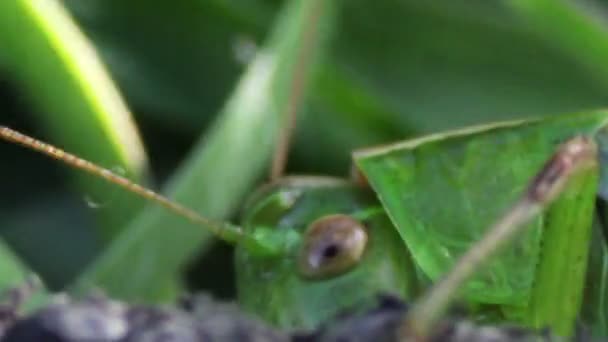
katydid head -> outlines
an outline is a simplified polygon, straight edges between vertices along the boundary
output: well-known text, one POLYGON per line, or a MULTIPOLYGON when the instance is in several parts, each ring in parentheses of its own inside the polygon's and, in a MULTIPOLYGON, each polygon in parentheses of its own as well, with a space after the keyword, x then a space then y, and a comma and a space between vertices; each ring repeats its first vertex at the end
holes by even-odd
POLYGON ((347 309, 368 302, 372 303, 378 293, 395 293, 409 298, 413 295, 416 276, 416 271, 408 253, 373 193, 343 180, 317 177, 289 177, 267 186, 254 195, 244 214, 244 230, 269 229, 289 240, 282 255, 264 256, 251 253, 250 249, 237 246, 236 257, 237 288, 239 300, 245 308, 282 327, 291 328, 308 328, 313 327, 347 309))
POLYGON ((239 300, 246 308, 274 323, 283 327, 312 328, 341 311, 374 299, 378 293, 391 292, 410 298, 413 292, 416 276, 416 270, 407 251, 403 247, 400 239, 373 193, 348 182, 330 178, 285 178, 261 189, 250 203, 243 222, 243 228, 229 223, 207 219, 196 212, 108 170, 53 146, 5 127, 0 127, 0 138, 29 148, 58 160, 72 167, 101 178, 139 196, 154 202, 206 229, 219 238, 236 245, 236 260, 239 300))

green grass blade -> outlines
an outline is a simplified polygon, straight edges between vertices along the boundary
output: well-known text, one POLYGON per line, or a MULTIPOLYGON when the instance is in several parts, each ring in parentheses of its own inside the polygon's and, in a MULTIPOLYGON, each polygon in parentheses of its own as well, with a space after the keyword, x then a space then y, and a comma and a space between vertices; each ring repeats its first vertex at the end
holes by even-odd
MULTIPOLYGON (((315 16, 319 16, 316 29, 323 28, 329 16, 328 2, 320 0, 310 1, 290 1, 281 16, 269 43, 257 55, 240 81, 236 89, 209 133, 203 137, 181 169, 172 179, 166 191, 171 197, 209 217, 223 219, 232 214, 247 193, 267 167, 276 137, 280 129, 287 106, 299 101, 291 96, 294 87, 302 87, 305 81, 300 73, 297 60, 301 49, 316 49, 321 41, 317 36, 309 46, 302 45, 303 33, 313 27, 315 16)), ((174 216, 155 206, 147 208, 77 283, 76 288, 82 291, 99 286, 115 297, 151 301, 166 299, 162 294, 166 281, 174 281, 185 262, 211 242, 209 234, 202 228, 192 226, 182 218, 174 216)), ((208 277, 218 277, 214 273, 208 277)))
MULTIPOLYGON (((37 119, 52 141, 78 155, 114 169, 118 169, 128 177, 141 181, 147 169, 146 156, 136 128, 131 119, 129 111, 95 51, 64 9, 60 1, 54 0, 35 1, 27 0, 0 1, 0 53, 13 77, 37 106, 37 119)), ((128 220, 133 210, 140 207, 139 201, 108 186, 100 180, 78 174, 77 182, 82 192, 96 202, 107 204, 106 208, 95 211, 101 223, 101 234, 109 240, 128 220)))
POLYGON ((49 299, 49 295, 42 287, 36 288, 38 285, 32 282, 36 282, 34 273, 16 256, 4 240, 0 239, 0 303, 4 304, 7 298, 1 297, 9 291, 25 286, 31 286, 35 287, 25 291, 34 290, 30 297, 24 299, 23 307, 19 308, 23 311, 30 311, 35 309, 46 303, 49 299))
POLYGON ((598 15, 604 11, 593 11, 592 5, 574 1, 554 0, 507 0, 506 3, 535 30, 546 39, 566 52, 591 71, 591 75, 595 75, 598 81, 602 82, 604 86, 608 85, 608 65, 606 61, 608 57, 608 29, 604 19, 598 15))
POLYGON ((26 268, 22 262, 10 249, 3 240, 0 240, 0 292, 18 285, 24 281, 28 275, 26 268))

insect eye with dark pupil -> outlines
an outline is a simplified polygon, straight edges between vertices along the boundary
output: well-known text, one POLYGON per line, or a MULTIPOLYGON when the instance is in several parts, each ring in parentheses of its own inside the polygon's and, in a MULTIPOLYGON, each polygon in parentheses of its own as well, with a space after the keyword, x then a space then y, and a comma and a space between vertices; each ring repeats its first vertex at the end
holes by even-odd
POLYGON ((303 277, 311 279, 320 279, 339 275, 349 270, 358 264, 361 259, 367 243, 367 235, 366 230, 362 223, 349 216, 340 214, 324 216, 310 224, 306 231, 304 241, 300 252, 298 264, 300 273, 303 277))
POLYGON ((337 245, 333 244, 331 244, 324 249, 323 254, 324 258, 329 259, 330 259, 338 255, 339 251, 339 247, 337 245))

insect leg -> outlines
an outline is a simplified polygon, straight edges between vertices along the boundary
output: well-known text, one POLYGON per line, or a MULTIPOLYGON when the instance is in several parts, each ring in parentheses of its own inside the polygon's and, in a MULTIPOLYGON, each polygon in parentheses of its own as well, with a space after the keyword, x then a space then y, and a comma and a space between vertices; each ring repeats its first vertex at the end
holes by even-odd
POLYGON ((467 280, 495 254, 523 231, 527 227, 526 223, 536 216, 550 203, 556 199, 572 177, 580 172, 597 166, 597 145, 591 138, 579 136, 571 139, 560 146, 556 152, 546 163, 542 169, 532 180, 521 197, 487 232, 484 237, 472 246, 457 262, 452 269, 424 296, 417 302, 407 315, 399 333, 402 340, 425 340, 429 335, 433 327, 467 280))

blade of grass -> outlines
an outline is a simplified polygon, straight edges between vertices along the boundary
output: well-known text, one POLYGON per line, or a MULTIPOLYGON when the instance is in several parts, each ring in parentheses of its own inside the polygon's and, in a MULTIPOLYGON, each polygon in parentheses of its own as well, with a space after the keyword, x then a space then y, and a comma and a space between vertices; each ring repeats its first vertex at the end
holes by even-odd
MULTIPOLYGON (((147 167, 147 159, 136 128, 132 120, 128 109, 94 49, 62 6, 61 2, 54 0, 33 1, 29 0, 0 1, 0 51, 11 75, 37 106, 36 119, 54 142, 78 155, 114 169, 120 169, 126 176, 139 181, 143 180, 147 167)), ((96 202, 107 204, 104 208, 96 211, 100 224, 100 234, 110 240, 128 220, 132 212, 142 205, 139 200, 116 191, 99 180, 77 174, 76 181, 81 191, 96 202)))
POLYGON ((519 16, 543 37, 575 58, 580 63, 589 69, 591 75, 601 82, 604 86, 608 84, 608 65, 606 61, 608 57, 608 25, 605 17, 603 18, 598 15, 602 11, 592 11, 591 4, 584 4, 573 1, 556 0, 507 0, 506 4, 519 16))
MULTIPOLYGON (((281 14, 268 44, 262 48, 248 68, 208 134, 203 137, 181 169, 173 178, 166 189, 172 198, 210 217, 222 219, 232 214, 247 193, 267 167, 272 148, 283 122, 287 106, 301 102, 304 93, 292 90, 304 87, 312 58, 304 63, 297 63, 302 49, 315 49, 318 54, 322 40, 318 37, 325 35, 330 16, 330 2, 322 0, 289 1, 281 14), (308 39, 310 46, 303 44, 305 32, 312 29, 315 33, 314 39, 308 39), (297 70, 298 66, 307 70, 297 70)), ((76 290, 86 291, 93 287, 100 287, 113 296, 126 299, 152 301, 169 300, 164 289, 166 283, 180 280, 179 272, 184 264, 199 251, 204 250, 211 240, 209 234, 200 227, 193 227, 182 218, 176 217, 155 206, 150 206, 144 210, 128 228, 75 285, 76 290)), ((222 275, 208 275, 214 277, 222 275)))
POLYGON ((23 263, 10 249, 3 240, 0 240, 0 292, 2 292, 17 285, 18 285, 24 281, 27 275, 26 268, 23 263))
POLYGON ((49 297, 48 293, 42 289, 38 289, 38 284, 33 272, 29 270, 25 264, 16 256, 4 240, 0 239, 0 302, 6 305, 6 302, 18 301, 23 303, 10 303, 19 306, 15 309, 21 309, 27 311, 34 310, 48 301, 49 297), (23 294, 28 298, 13 298, 21 295, 17 294, 23 287, 32 287, 30 288, 25 288, 23 292, 32 292, 31 295, 23 294))

